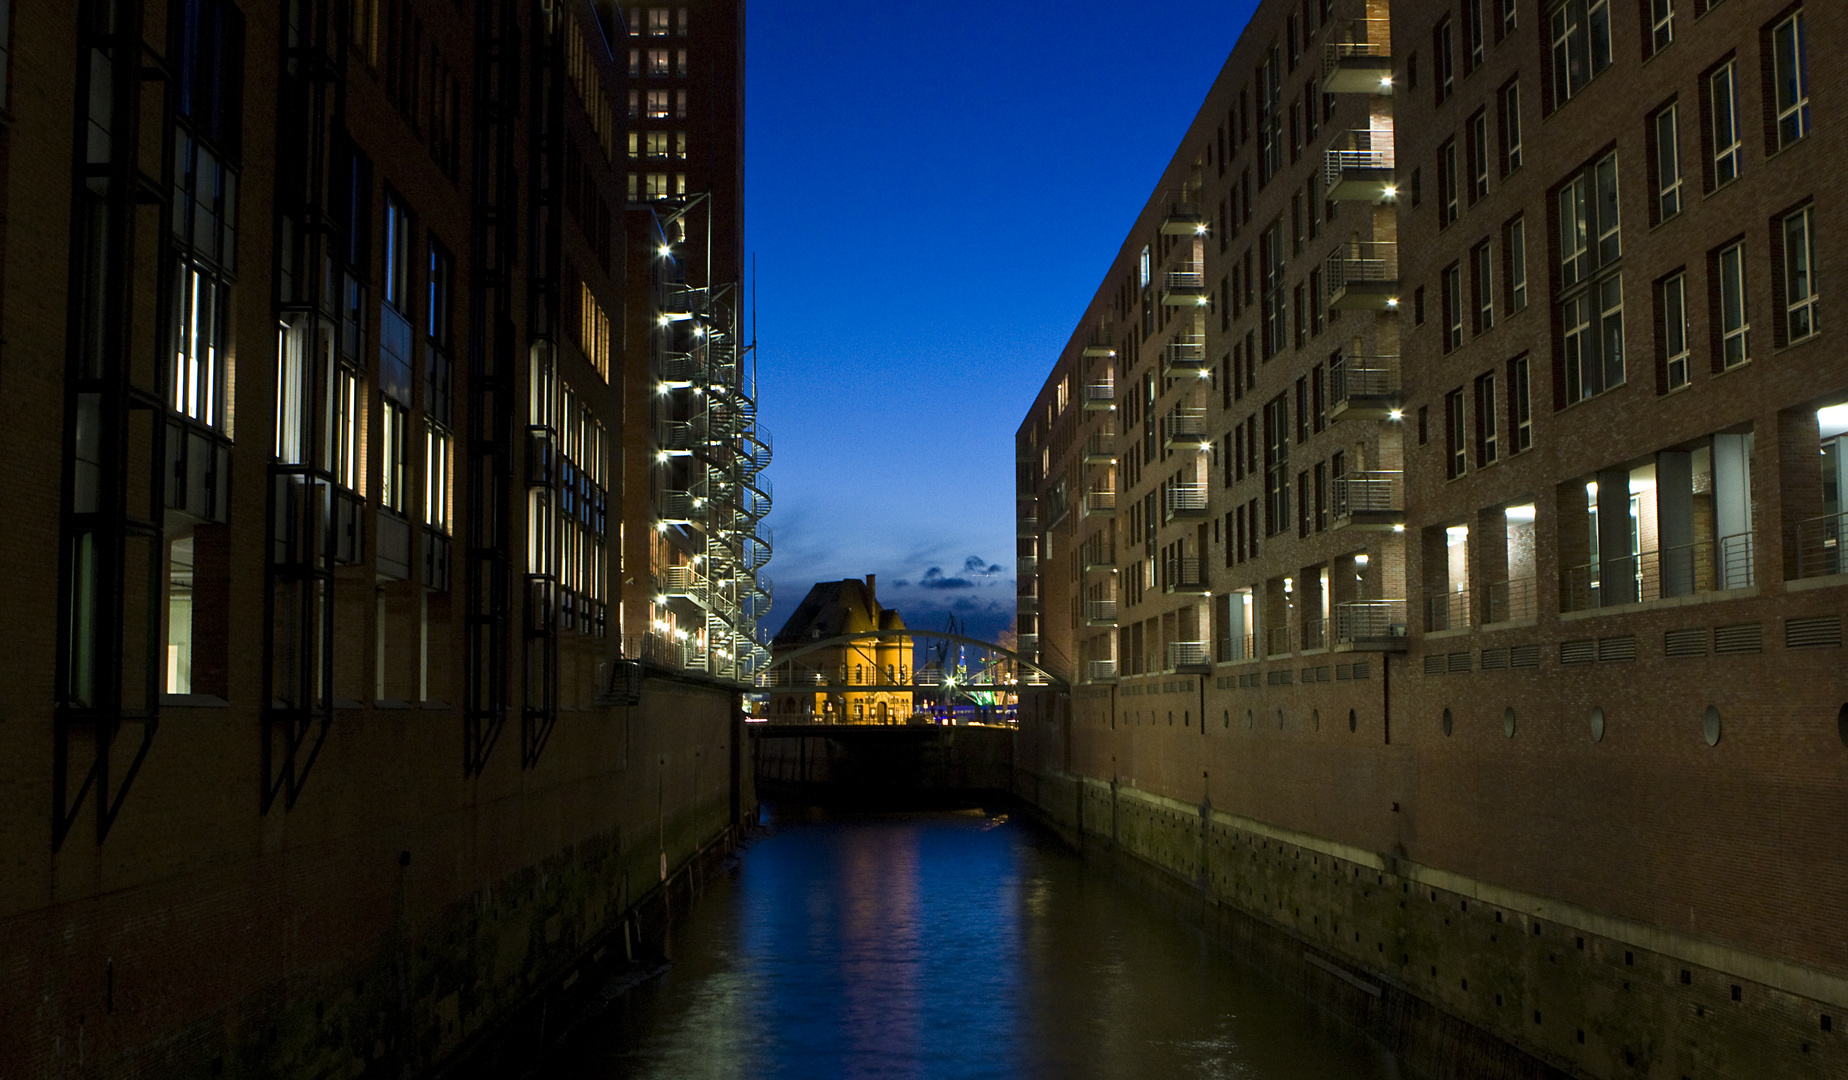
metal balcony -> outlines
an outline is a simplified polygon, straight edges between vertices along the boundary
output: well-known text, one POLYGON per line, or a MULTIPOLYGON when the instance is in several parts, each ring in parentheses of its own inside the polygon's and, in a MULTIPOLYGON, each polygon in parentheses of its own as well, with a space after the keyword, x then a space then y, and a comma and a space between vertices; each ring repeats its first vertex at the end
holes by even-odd
POLYGON ((1848 513, 1840 513, 1809 519, 1798 523, 1796 527, 1797 573, 1798 578, 1810 578, 1848 573, 1848 513))
POLYGON ((1353 19, 1348 33, 1363 40, 1330 43, 1325 47, 1322 71, 1322 91, 1329 94, 1352 93, 1387 95, 1392 91, 1392 65, 1388 19, 1353 19))
POLYGON ((1085 615, 1087 625, 1095 627, 1104 626, 1113 627, 1117 625, 1118 611, 1118 601, 1113 598, 1108 599, 1092 599, 1085 601, 1085 615))
POLYGON ((1167 450, 1202 450, 1212 445, 1207 433, 1206 409, 1202 408, 1177 408, 1164 417, 1161 424, 1164 445, 1167 450))
POLYGON ((1331 399, 1329 414, 1331 420, 1344 418, 1368 420, 1398 419, 1402 412, 1402 399, 1397 376, 1390 366, 1398 358, 1379 356, 1342 356, 1332 363, 1329 372, 1331 399))
POLYGON ((1472 625, 1469 589, 1454 589, 1446 582, 1439 582, 1426 587, 1424 598, 1425 632, 1430 633, 1458 629, 1465 629, 1472 625))
POLYGON ((1186 335, 1164 345, 1162 356, 1162 375, 1168 376, 1206 373, 1206 350, 1204 336, 1186 335))
POLYGON ((1039 531, 1039 523, 1036 515, 1026 515, 1017 519, 1017 536, 1022 537, 1032 537, 1037 535, 1039 531))
POLYGON ((695 568, 683 565, 665 568, 662 579, 662 592, 670 598, 688 599, 705 607, 711 599, 711 582, 695 568))
POLYGON ((1017 577, 1024 578, 1037 574, 1037 556, 1025 555, 1017 557, 1017 577))
POLYGON ((662 490, 657 497, 657 510, 660 520, 666 524, 691 524, 704 522, 710 517, 710 504, 703 493, 673 490, 662 490))
POLYGON ((1324 275, 1327 306, 1331 310, 1392 310, 1398 307, 1399 277, 1396 243, 1383 241, 1352 242, 1328 256, 1324 275))
POLYGON ((1113 381, 1085 384, 1083 395, 1083 408, 1088 411, 1113 411, 1116 407, 1114 385, 1113 381))
POLYGON ((1381 471, 1348 474, 1333 480, 1333 528, 1349 528, 1365 531, 1404 531, 1403 473, 1399 471, 1381 471))
POLYGON ((1095 683, 1104 682, 1116 682, 1118 675, 1117 660, 1093 660, 1088 663, 1087 681, 1095 683))
POLYGON ((1021 614, 1037 614, 1039 610, 1039 598, 1037 594, 1019 594, 1017 598, 1017 612, 1021 614))
POLYGON ((1201 641, 1177 642, 1169 642, 1167 649, 1168 669, 1177 673, 1210 674, 1212 662, 1207 642, 1201 641))
POLYGON ((1487 590, 1487 609, 1484 621, 1489 624, 1536 618, 1537 614, 1537 583, 1535 578, 1528 577, 1489 583, 1487 590))
POLYGON ((1101 572, 1115 572, 1117 568, 1114 553, 1099 549, 1088 549, 1083 557, 1083 569, 1084 573, 1101 572))
POLYGON ((1117 500, 1115 491, 1094 490, 1085 493, 1082 513, 1085 518, 1102 517, 1115 517, 1117 509, 1117 500))
POLYGON ((1337 201, 1360 201, 1378 203, 1396 194, 1394 141, 1392 128, 1351 130, 1325 153, 1324 181, 1326 198, 1337 201))
POLYGON ((1748 587, 1755 583, 1752 533, 1748 533, 1606 559, 1599 562, 1564 568, 1561 572, 1561 612, 1569 612, 1645 602, 1748 587))
POLYGON ((1162 304, 1171 307, 1186 307, 1190 308, 1206 306, 1209 302, 1203 269, 1199 264, 1188 264, 1181 269, 1163 274, 1162 304))
POLYGON ((1083 347, 1082 356, 1089 358, 1113 358, 1116 354, 1115 349, 1111 346, 1100 341, 1095 340, 1083 347))
POLYGON ((1171 521, 1179 519, 1198 520, 1207 517, 1208 492, 1206 483, 1172 484, 1166 486, 1164 504, 1165 520, 1171 521))
POLYGON ((1197 557, 1177 557, 1167 559, 1164 568, 1164 584, 1166 592, 1204 594, 1210 591, 1207 581, 1202 560, 1197 557))
POLYGON ((1335 641, 1337 646, 1358 651, 1404 651, 1406 632, 1406 600, 1398 599, 1358 600, 1335 604, 1335 641))
POLYGON ((1168 204, 1161 226, 1161 231, 1164 235, 1179 236, 1194 236, 1205 235, 1208 230, 1208 225, 1200 204, 1189 201, 1176 201, 1168 204))
POLYGON ((1116 436, 1114 432, 1099 432, 1087 437, 1081 454, 1084 464, 1110 464, 1116 459, 1116 436))
POLYGON ((669 390, 690 388, 702 378, 702 364, 693 356, 685 353, 671 353, 663 360, 660 388, 669 390))
POLYGON ((1300 648, 1305 651, 1324 649, 1328 647, 1328 620, 1320 617, 1305 617, 1302 622, 1299 632, 1300 648))

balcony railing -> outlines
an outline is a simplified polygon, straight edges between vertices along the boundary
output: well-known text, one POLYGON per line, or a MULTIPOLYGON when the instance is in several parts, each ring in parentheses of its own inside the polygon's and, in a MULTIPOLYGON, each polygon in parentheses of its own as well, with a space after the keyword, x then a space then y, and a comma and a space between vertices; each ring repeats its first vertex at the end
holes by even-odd
POLYGON ((1037 556, 1017 556, 1017 575, 1022 578, 1037 574, 1037 556))
POLYGON ((1324 276, 1327 303, 1331 308, 1381 310, 1396 307, 1399 273, 1396 242, 1387 241, 1353 241, 1329 255, 1324 276))
POLYGON ((1848 573, 1848 512, 1809 519, 1796 525, 1797 575, 1800 579, 1848 573))
POLYGON ((1040 611, 1039 596, 1035 593, 1024 593, 1017 596, 1017 612, 1021 614, 1036 614, 1040 611))
POLYGON ((1468 589, 1455 589, 1443 582, 1427 587, 1424 599, 1425 632, 1435 632, 1465 628, 1471 625, 1469 595, 1468 589))
POLYGON ((1324 184, 1329 199, 1379 201, 1394 185, 1395 156, 1393 130, 1389 127, 1349 131, 1338 145, 1325 152, 1324 184))
POLYGON ((1274 656, 1284 655, 1294 652, 1293 645, 1294 635, 1290 627, 1285 626, 1267 628, 1265 636, 1266 646, 1265 650, 1267 655, 1274 656))
POLYGON ((1114 598, 1107 599, 1089 599, 1085 601, 1085 610, 1087 622, 1092 625, 1115 625, 1118 617, 1118 601, 1114 598))
POLYGON ((709 588, 709 580, 694 567, 681 565, 668 567, 663 572, 663 592, 670 597, 683 597, 704 601, 709 588))
POLYGON ((1115 393, 1113 380, 1085 384, 1083 396, 1083 407, 1092 410, 1115 409, 1115 393))
POLYGON ((1333 480, 1333 517, 1338 524, 1343 522, 1363 526, 1392 526, 1402 523, 1403 501, 1402 471, 1378 471, 1348 474, 1333 480))
POLYGON ((1165 374, 1177 371, 1196 372, 1204 367, 1206 354, 1204 337, 1189 335, 1177 339, 1167 344, 1163 351, 1163 369, 1165 374))
POLYGON ((1197 557, 1172 557, 1166 560, 1164 571, 1164 579, 1168 592, 1203 593, 1209 590, 1202 560, 1197 557))
POLYGON ((1029 514, 1017 519, 1017 535, 1021 537, 1029 537, 1036 536, 1039 530, 1038 516, 1029 514))
POLYGON ((1086 463, 1097 464, 1109 463, 1115 459, 1117 443, 1116 435, 1112 432, 1095 433, 1087 437, 1083 450, 1083 458, 1086 463))
POLYGON ((1095 682, 1106 682, 1115 681, 1118 676, 1118 669, 1117 660, 1093 660, 1088 662, 1088 681, 1095 682))
POLYGON ((1335 631, 1337 643, 1354 645, 1405 638, 1406 603, 1405 599, 1376 599, 1341 602, 1335 606, 1335 631))
POLYGON ((1161 230, 1166 235, 1188 236, 1203 235, 1206 231, 1206 222, 1199 204, 1188 199, 1183 199, 1168 203, 1161 230))
POLYGON ((1537 614, 1537 582, 1532 576, 1489 583, 1487 590, 1487 610, 1485 620, 1487 624, 1535 618, 1537 614))
POLYGON ((1391 88, 1391 52, 1388 19, 1352 19, 1346 32, 1353 40, 1332 42, 1325 47, 1322 67, 1323 89, 1326 93, 1351 93, 1388 94, 1391 88))
POLYGON ((1165 489, 1165 513, 1167 519, 1204 517, 1207 511, 1208 494, 1207 485, 1200 483, 1185 484, 1169 484, 1165 489))
POLYGON ((1331 363, 1329 372, 1332 418, 1348 415, 1378 418, 1387 418, 1398 409, 1400 394, 1399 380, 1389 365, 1397 358, 1382 356, 1342 356, 1331 363))
POLYGON ((1210 444, 1207 432, 1206 410, 1202 408, 1178 408, 1167 414, 1162 421, 1163 439, 1168 448, 1201 448, 1210 444))
POLYGON ((1162 301, 1167 306, 1203 306, 1207 300, 1205 289, 1205 275, 1200 264, 1188 263, 1181 269, 1168 272, 1164 275, 1162 301))
POLYGON ((1300 645, 1303 650, 1324 649, 1328 647, 1328 619, 1316 617, 1303 619, 1300 631, 1300 645))
POLYGON ((1084 517, 1107 517, 1115 515, 1117 507, 1117 493, 1113 491, 1095 490, 1086 492, 1084 496, 1083 513, 1084 517))
POLYGON ((1232 662, 1256 659, 1256 634, 1230 634, 1219 638, 1219 662, 1232 662))
POLYGON ((1204 670, 1210 666, 1211 662, 1208 643, 1203 641, 1177 641, 1169 643, 1167 648, 1168 668, 1175 671, 1186 671, 1194 669, 1204 670))
POLYGON ((1746 533, 1697 543, 1621 556, 1563 569, 1561 573, 1561 612, 1571 612, 1749 587, 1755 583, 1752 534, 1746 533))

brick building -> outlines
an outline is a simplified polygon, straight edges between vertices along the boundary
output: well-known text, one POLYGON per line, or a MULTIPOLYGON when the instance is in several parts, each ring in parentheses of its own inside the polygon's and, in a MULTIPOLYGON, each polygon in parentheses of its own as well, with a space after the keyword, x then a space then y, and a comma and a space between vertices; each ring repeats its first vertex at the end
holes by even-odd
POLYGON ((89 0, 0 7, 4 78, 0 461, 5 461, 6 679, 0 681, 0 952, 0 1074, 40 1077, 96 1067, 115 1075, 281 1075, 423 1068, 448 1059, 611 935, 696 852, 727 835, 748 804, 737 693, 766 652, 758 642, 767 460, 739 335, 743 9, 737 0, 625 9, 601 0, 526 4, 446 0, 89 0), (380 1004, 393 967, 413 975, 407 996, 380 1004))
POLYGON ((1848 962, 1839 894, 1848 862, 1817 838, 1848 802, 1848 668, 1840 652, 1848 583, 1840 553, 1848 376, 1817 299, 1842 263, 1831 243, 1848 138, 1831 124, 1835 44, 1848 44, 1848 9, 1750 0, 1313 0, 1260 5, 1018 432, 1022 648, 1077 683, 1069 703, 1043 699, 1023 731, 1044 805, 1080 835, 1102 832, 1350 976, 1384 980, 1515 1052, 1577 1075, 1823 1075, 1844 1068, 1848 962))

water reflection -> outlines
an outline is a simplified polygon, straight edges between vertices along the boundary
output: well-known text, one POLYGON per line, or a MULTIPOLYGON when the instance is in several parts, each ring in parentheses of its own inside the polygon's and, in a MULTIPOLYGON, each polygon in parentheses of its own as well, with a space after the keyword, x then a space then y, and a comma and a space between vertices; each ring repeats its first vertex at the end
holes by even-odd
POLYGON ((677 928, 671 971, 628 995, 577 1037, 551 1075, 567 1078, 919 1078, 1251 1078, 1255 1080, 1367 1080, 1399 1075, 1390 1057, 1228 957, 1192 928, 1157 910, 1029 826, 976 814, 916 814, 783 823, 745 854, 734 877, 711 886, 677 928))

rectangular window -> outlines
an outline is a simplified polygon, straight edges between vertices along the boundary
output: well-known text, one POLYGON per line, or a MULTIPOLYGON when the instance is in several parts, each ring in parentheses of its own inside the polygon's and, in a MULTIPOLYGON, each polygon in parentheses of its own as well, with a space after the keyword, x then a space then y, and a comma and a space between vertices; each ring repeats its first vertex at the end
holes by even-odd
POLYGON ((1440 226, 1447 226, 1456 221, 1459 215, 1459 193, 1458 158, 1454 139, 1445 141, 1438 149, 1439 208, 1440 226))
POLYGON ((646 94, 646 102, 645 117, 649 119, 664 119, 670 117, 671 105, 671 92, 667 90, 648 90, 646 94))
POLYGON ((1475 305, 1475 332, 1479 334, 1493 328, 1495 315, 1493 281, 1493 266, 1491 245, 1486 241, 1476 246, 1472 253, 1473 284, 1475 305))
POLYGON ((1716 263, 1716 269, 1719 299, 1718 310, 1721 341, 1720 359, 1723 368, 1730 368, 1749 359, 1749 323, 1746 298, 1746 272, 1742 243, 1736 243, 1720 251, 1716 263))
POLYGON ((1467 468, 1466 416, 1463 390, 1459 389, 1446 394, 1447 478, 1454 479, 1462 476, 1467 468))
POLYGON ((1689 339, 1687 324, 1685 274, 1677 273, 1664 280, 1660 288, 1665 389, 1674 390, 1686 386, 1690 380, 1689 362, 1690 358, 1689 339))
POLYGON ((1498 0, 1501 10, 1501 35, 1504 39, 1517 29, 1517 8, 1518 0, 1498 0))
POLYGON ((1464 305, 1463 300, 1461 270, 1459 265, 1452 264, 1443 271, 1443 298, 1445 321, 1444 351, 1448 352, 1460 347, 1463 340, 1464 305))
POLYGON ((1475 382, 1476 444, 1478 467, 1495 463, 1499 458, 1499 447, 1496 399, 1495 374, 1491 372, 1479 376, 1475 382))
POLYGON ((1504 256, 1508 282, 1507 286, 1508 310, 1513 313, 1523 310, 1527 303, 1527 279, 1525 263, 1524 219, 1517 217, 1508 223, 1504 230, 1504 256))
POLYGON ((407 441, 405 428, 408 417, 408 409, 389 399, 382 399, 380 442, 381 461, 380 470, 380 508, 402 515, 405 508, 406 453, 407 441))
POLYGON ((1717 188, 1738 178, 1742 164, 1742 145, 1737 116, 1735 93, 1735 62, 1728 61, 1708 77, 1707 84, 1712 144, 1711 165, 1711 187, 1717 188))
POLYGON ((1650 0, 1651 42, 1651 52, 1658 52, 1673 42, 1674 34, 1675 0, 1650 0))
POLYGON ((651 49, 647 51, 648 73, 649 77, 667 78, 671 73, 670 50, 664 49, 651 49))
POLYGON ((1488 195, 1489 166, 1488 121, 1485 111, 1478 111, 1471 119, 1469 130, 1470 200, 1472 205, 1488 195))
POLYGON ((1466 55, 1466 70, 1473 71, 1483 63, 1485 52, 1485 38, 1482 7, 1485 0, 1462 0, 1463 16, 1465 21, 1466 55))
POLYGON ((1776 123, 1779 149, 1785 147, 1807 135, 1811 126, 1807 89, 1806 33, 1803 10, 1799 10, 1777 25, 1772 33, 1776 123))
POLYGON ((1818 300, 1814 272, 1814 207, 1805 208, 1784 218, 1782 225, 1782 243, 1784 259, 1783 295, 1786 319, 1786 343, 1806 338, 1818 330, 1817 312, 1818 300))
POLYGON ((451 483, 451 437, 433 424, 426 423, 424 454, 424 525, 446 534, 450 531, 451 515, 450 487, 451 483))
POLYGON ((227 288, 202 268, 184 261, 179 264, 176 293, 175 334, 170 405, 174 412, 204 426, 218 429, 222 422, 224 362, 223 351, 227 288))
POLYGON ((385 240, 383 276, 383 301, 401 314, 408 314, 410 287, 410 217, 397 197, 388 194, 384 200, 385 240))
POLYGON ((579 346, 586 358, 602 378, 607 382, 609 377, 610 349, 610 321, 605 311, 597 301, 587 284, 580 284, 580 295, 579 346))
POLYGON ((1449 19, 1444 17, 1435 28, 1433 34, 1436 100, 1440 104, 1455 92, 1454 66, 1452 31, 1449 19))
POLYGON ((1286 528, 1289 520, 1289 480, 1288 473, 1289 439, 1288 405, 1284 395, 1278 395, 1265 406, 1264 421, 1266 492, 1265 535, 1274 535, 1286 528))
POLYGON ((669 36, 671 28, 670 17, 670 8, 650 8, 648 12, 647 28, 649 36, 662 37, 669 36))
POLYGON ((1611 61, 1609 0, 1562 0, 1551 8, 1552 89, 1554 108, 1562 105, 1581 90, 1589 81, 1608 67, 1611 61))
POLYGON ((1522 356, 1509 362, 1509 402, 1512 442, 1512 451, 1517 453, 1532 447, 1532 418, 1530 376, 1528 357, 1522 356))
POLYGON ((1504 176, 1520 168, 1522 161, 1522 135, 1520 115, 1520 89, 1518 81, 1512 81, 1503 88, 1500 94, 1500 118, 1503 161, 1502 170, 1504 176))
POLYGON ((358 373, 342 365, 335 375, 333 421, 327 433, 328 445, 324 457, 339 484, 351 491, 359 492, 362 476, 359 468, 361 446, 360 423, 360 382, 358 373))
POLYGON ((1679 162, 1679 145, 1676 107, 1672 105, 1655 115, 1653 122, 1657 195, 1657 222, 1665 221, 1677 215, 1681 208, 1681 172, 1679 162))

